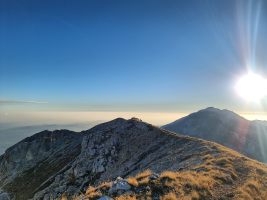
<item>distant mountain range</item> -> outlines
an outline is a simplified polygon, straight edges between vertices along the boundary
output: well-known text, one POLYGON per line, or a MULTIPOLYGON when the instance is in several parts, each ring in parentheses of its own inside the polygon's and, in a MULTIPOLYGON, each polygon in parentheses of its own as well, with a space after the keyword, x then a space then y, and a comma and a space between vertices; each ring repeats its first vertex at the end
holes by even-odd
POLYGON ((213 107, 209 107, 209 108, 198 111, 178 120, 164 126, 161 128, 181 134, 201 138, 206 140, 213 141, 235 150, 249 157, 257 160, 263 162, 267 163, 267 121, 249 121, 233 112, 228 110, 221 110, 213 107))
POLYGON ((112 121, 98 125, 86 131, 76 132, 66 130, 48 131, 43 131, 25 139, 9 148, 0 158, 0 200, 13 199, 20 200, 33 199, 54 200, 78 199, 82 200, 93 199, 105 200, 112 199, 165 199, 230 199, 257 199, 264 200, 267 195, 267 166, 259 162, 250 159, 218 144, 187 136, 182 136, 154 126, 135 118, 128 120, 119 118, 112 121))

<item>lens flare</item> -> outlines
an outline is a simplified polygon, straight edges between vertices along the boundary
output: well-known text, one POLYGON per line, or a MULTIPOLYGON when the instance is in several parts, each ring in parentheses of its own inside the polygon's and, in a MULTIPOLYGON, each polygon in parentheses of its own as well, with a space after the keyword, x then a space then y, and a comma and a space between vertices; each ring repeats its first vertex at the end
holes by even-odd
POLYGON ((246 100, 249 101, 255 101, 257 102, 261 100, 266 96, 267 96, 267 79, 266 79, 261 76, 257 74, 251 73, 249 73, 243 76, 237 81, 236 88, 237 93, 246 100))

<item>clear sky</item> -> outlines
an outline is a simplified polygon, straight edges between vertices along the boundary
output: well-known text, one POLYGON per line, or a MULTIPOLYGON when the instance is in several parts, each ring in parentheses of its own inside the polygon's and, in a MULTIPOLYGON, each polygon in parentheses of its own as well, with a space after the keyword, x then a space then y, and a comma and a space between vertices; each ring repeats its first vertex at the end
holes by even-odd
POLYGON ((9 113, 30 112, 115 112, 184 113, 211 106, 230 109, 239 112, 259 112, 264 114, 267 110, 267 99, 262 99, 259 105, 249 103, 240 98, 233 89, 237 78, 248 70, 252 70, 265 76, 267 75, 267 1, 253 0, 212 0, 208 1, 202 0, 167 1, 127 0, 67 0, 0 0, 0 104, 1 120, 3 121, 9 113))

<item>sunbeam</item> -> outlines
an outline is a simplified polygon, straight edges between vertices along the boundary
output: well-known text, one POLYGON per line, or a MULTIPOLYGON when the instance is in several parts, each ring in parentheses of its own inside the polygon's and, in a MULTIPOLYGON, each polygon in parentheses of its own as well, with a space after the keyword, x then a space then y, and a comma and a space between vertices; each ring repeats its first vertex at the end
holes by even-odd
POLYGON ((262 7, 262 1, 256 1, 249 0, 251 1, 238 1, 237 8, 237 25, 238 31, 239 45, 239 52, 242 64, 246 67, 247 71, 251 71, 257 70, 257 52, 258 32, 260 19, 261 15, 262 7))

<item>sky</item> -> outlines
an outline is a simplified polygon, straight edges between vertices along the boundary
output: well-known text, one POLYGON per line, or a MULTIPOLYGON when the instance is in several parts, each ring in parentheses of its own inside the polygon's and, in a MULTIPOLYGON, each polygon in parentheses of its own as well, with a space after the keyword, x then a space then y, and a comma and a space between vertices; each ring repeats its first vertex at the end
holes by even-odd
POLYGON ((0 122, 47 123, 51 121, 69 121, 105 120, 121 116, 136 116, 157 124, 166 123, 197 110, 211 106, 233 110, 250 119, 267 119, 267 97, 256 103, 248 102, 238 96, 234 88, 237 78, 250 70, 267 77, 267 2, 258 0, 193 0, 179 1, 138 0, 134 1, 100 0, 52 0, 0 0, 0 122))

